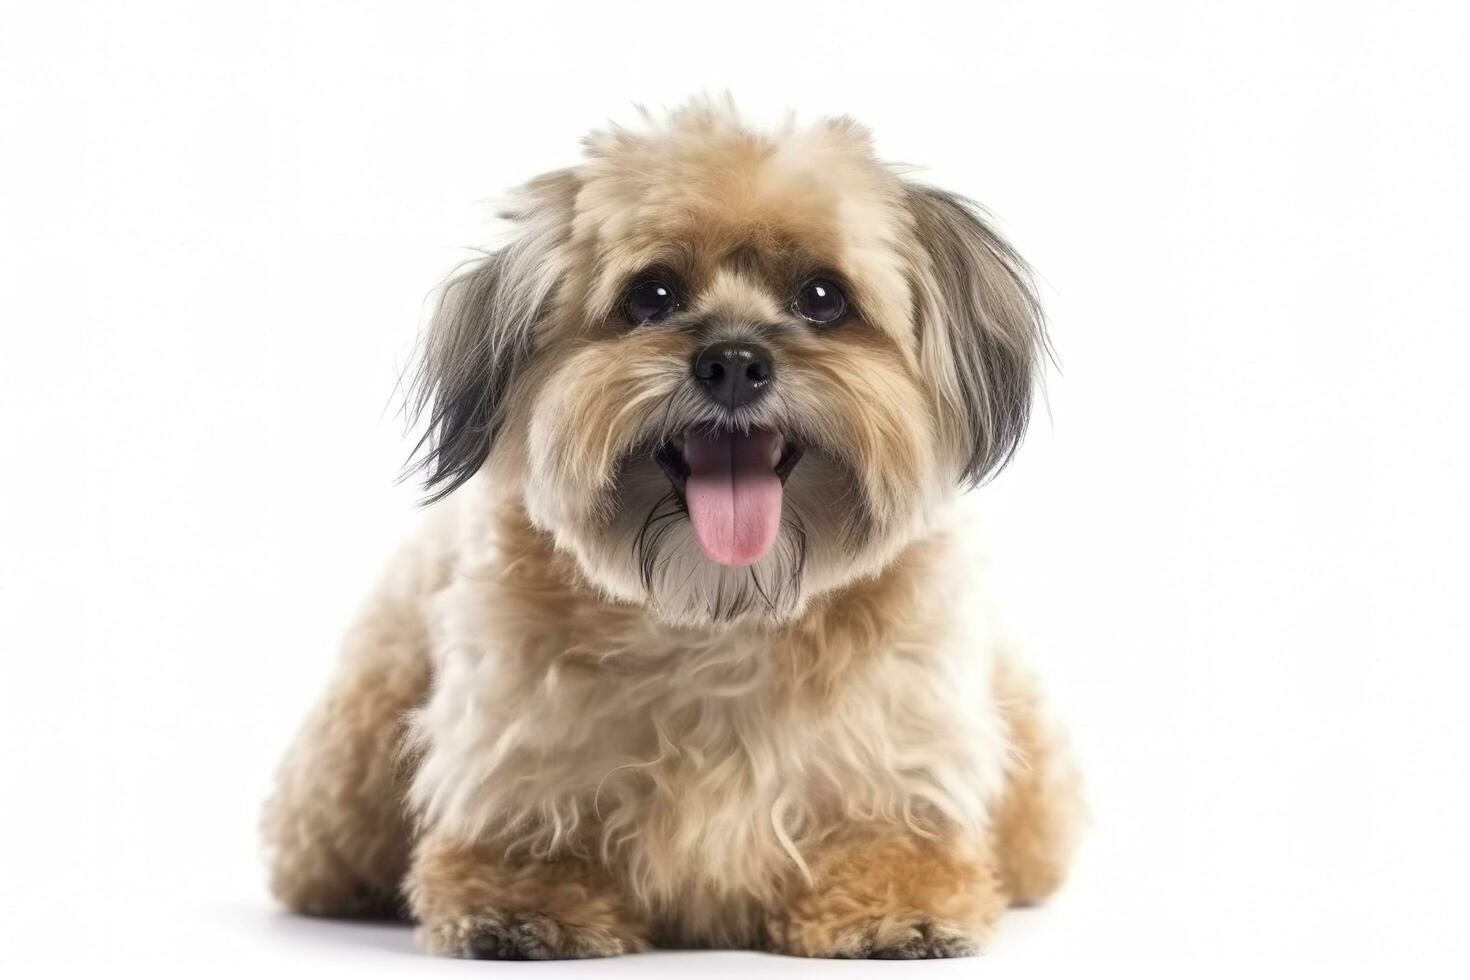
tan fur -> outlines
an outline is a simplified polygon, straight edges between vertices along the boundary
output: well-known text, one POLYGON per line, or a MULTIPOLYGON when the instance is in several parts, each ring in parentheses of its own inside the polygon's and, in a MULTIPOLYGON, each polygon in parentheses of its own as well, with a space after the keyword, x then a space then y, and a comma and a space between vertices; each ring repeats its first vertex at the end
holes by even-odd
POLYGON ((928 958, 973 955, 1006 905, 990 855, 974 843, 925 837, 881 827, 854 829, 821 844, 812 863, 814 883, 795 888, 768 924, 773 947, 780 951, 803 956, 823 957, 928 958))
POLYGON ((643 950, 649 946, 647 918, 623 898, 613 877, 600 865, 573 857, 551 862, 507 856, 501 847, 472 845, 430 837, 421 843, 406 887, 413 912, 422 924, 422 942, 432 952, 475 958, 553 959, 599 957, 643 950))
POLYGON ((1062 742, 1062 736, 1044 717, 1035 680, 1011 658, 1000 658, 996 665, 995 693, 1008 725, 1011 744, 1015 756, 1008 787, 996 811, 992 831, 1004 891, 1014 905, 1035 905, 1050 896, 1062 883, 1085 816, 1079 775, 1062 742))
POLYGON ((422 544, 397 556, 380 587, 346 637, 343 656, 328 692, 306 721, 281 766, 274 794, 265 808, 263 832, 269 848, 272 892, 288 907, 303 914, 393 916, 403 913, 400 884, 408 865, 413 836, 405 801, 411 770, 402 753, 409 711, 424 702, 430 682, 428 635, 421 601, 444 584, 449 569, 436 548, 422 544))
POLYGON ((718 104, 696 104, 660 127, 593 136, 585 163, 529 185, 514 246, 452 287, 430 336, 429 393, 447 407, 439 433, 445 472, 469 466, 479 473, 433 508, 350 635, 337 678, 284 761, 266 820, 274 892, 292 909, 317 914, 409 913, 429 950, 459 956, 580 957, 635 951, 654 943, 764 947, 810 956, 950 956, 974 951, 1007 901, 1036 902, 1060 882, 1078 818, 1074 775, 945 528, 946 505, 976 455, 1002 456, 1005 438, 982 428, 1025 407, 998 402, 959 420, 952 407, 965 397, 1022 399, 1029 376, 1005 375, 1007 351, 1027 342, 1022 288, 980 233, 965 249, 931 250, 920 228, 965 236, 968 219, 940 210, 919 221, 905 183, 873 159, 865 132, 846 119, 761 135, 718 104), (720 423, 788 431, 808 448, 784 488, 782 529, 772 550, 749 568, 721 567, 701 555, 651 449, 714 411, 689 393, 690 360, 710 336, 763 343, 779 364, 778 388, 756 408, 720 423), (633 328, 619 317, 619 297, 631 278, 653 266, 678 276, 686 302, 669 324, 633 328), (816 329, 793 315, 790 297, 803 278, 822 270, 846 283, 854 309, 841 325, 816 329))

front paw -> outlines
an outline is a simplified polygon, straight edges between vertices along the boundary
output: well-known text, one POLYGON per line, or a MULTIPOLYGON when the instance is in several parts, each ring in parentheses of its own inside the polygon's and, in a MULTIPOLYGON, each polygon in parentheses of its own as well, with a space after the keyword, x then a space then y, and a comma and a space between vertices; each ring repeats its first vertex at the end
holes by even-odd
POLYGON ((906 959, 946 958, 976 955, 1005 904, 991 864, 979 848, 956 839, 924 838, 900 828, 857 829, 844 839, 829 839, 809 857, 811 876, 794 888, 767 922, 771 944, 777 951, 809 957, 906 959))
POLYGON ((433 954, 474 959, 571 959, 613 956, 648 948, 646 918, 628 904, 607 869, 585 861, 508 861, 502 848, 486 844, 468 844, 449 839, 428 838, 420 845, 406 888, 412 912, 421 924, 418 935, 422 945, 433 954))
POLYGON ((977 955, 980 949, 980 938, 966 935, 962 930, 951 924, 924 919, 920 919, 896 929, 891 923, 879 923, 870 931, 865 931, 854 955, 858 957, 881 959, 931 959, 969 957, 977 955))
POLYGON ((529 911, 504 912, 488 911, 421 926, 420 940, 430 953, 467 959, 518 960, 576 959, 614 956, 645 949, 647 944, 629 934, 598 927, 572 926, 548 914, 529 911))
POLYGON ((854 919, 808 919, 788 923, 780 930, 777 945, 781 951, 792 955, 827 958, 912 959, 934 959, 975 956, 979 951, 983 936, 970 933, 958 925, 914 914, 858 917, 854 919))

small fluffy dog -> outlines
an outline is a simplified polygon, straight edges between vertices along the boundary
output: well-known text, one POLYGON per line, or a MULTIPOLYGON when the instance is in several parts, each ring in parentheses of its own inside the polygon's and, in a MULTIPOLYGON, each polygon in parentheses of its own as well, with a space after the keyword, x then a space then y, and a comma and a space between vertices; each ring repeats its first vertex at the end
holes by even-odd
POLYGON ((289 908, 314 915, 409 915, 431 952, 477 958, 592 957, 642 950, 654 944, 749 947, 820 957, 941 957, 973 954, 1004 907, 1043 899, 1063 878, 1079 810, 1073 771, 1040 715, 1036 697, 941 528, 947 503, 1004 464, 1021 438, 1047 342, 1024 263, 966 200, 904 179, 874 159, 866 130, 844 117, 765 133, 745 124, 728 105, 701 101, 641 128, 592 134, 582 164, 535 179, 521 191, 512 240, 447 284, 426 338, 415 399, 429 423, 421 454, 436 502, 351 629, 335 680, 286 757, 265 819, 274 892, 289 908))

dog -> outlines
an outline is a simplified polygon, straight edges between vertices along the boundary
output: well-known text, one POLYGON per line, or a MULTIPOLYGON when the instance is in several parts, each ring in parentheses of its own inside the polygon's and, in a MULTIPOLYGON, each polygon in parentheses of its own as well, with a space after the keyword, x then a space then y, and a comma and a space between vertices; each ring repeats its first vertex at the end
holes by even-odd
POLYGON ((334 680, 283 760, 264 821, 272 891, 290 910, 318 916, 405 916, 429 952, 467 958, 575 958, 623 954, 657 946, 754 948, 810 957, 930 958, 974 954, 1005 907, 1041 901, 1063 880, 1082 812, 1075 768, 947 527, 951 501, 1004 466, 1021 440, 1050 346, 1029 269, 973 203, 902 176, 875 158, 867 130, 847 117, 761 129, 718 100, 589 135, 580 164, 533 179, 515 198, 510 239, 449 280, 427 330, 410 397, 426 431, 417 455, 433 502, 351 628, 334 680))

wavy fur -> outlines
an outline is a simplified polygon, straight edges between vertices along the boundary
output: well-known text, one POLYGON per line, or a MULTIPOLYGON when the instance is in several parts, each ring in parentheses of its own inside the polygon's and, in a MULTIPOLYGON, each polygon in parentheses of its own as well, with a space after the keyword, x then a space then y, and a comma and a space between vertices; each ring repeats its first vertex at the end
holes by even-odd
POLYGON ((700 102, 639 128, 593 135, 582 165, 536 180, 523 191, 511 241, 450 281, 428 331, 412 397, 427 430, 418 455, 436 502, 351 631, 338 677, 285 760, 266 819, 274 891, 289 907, 316 914, 401 912, 420 920, 422 941, 435 953, 495 957, 609 956, 662 943, 765 947, 807 956, 947 956, 973 953, 1006 903, 1038 901, 1060 882, 1079 817, 1075 776, 980 592, 943 531, 953 493, 1001 467, 1020 441, 1047 341, 1025 265, 968 203, 904 181, 873 158, 865 130, 846 118, 758 133, 720 102, 700 102), (787 480, 777 545, 747 569, 714 564, 696 546, 680 490, 659 453, 693 427, 771 428, 805 449, 787 480), (735 410, 704 397, 689 373, 695 351, 712 342, 760 343, 780 367, 770 397, 735 410), (625 322, 619 298, 649 268, 680 283, 680 307, 657 325, 625 322), (845 285, 851 306, 841 323, 816 329, 793 312, 792 290, 816 271, 845 285))

